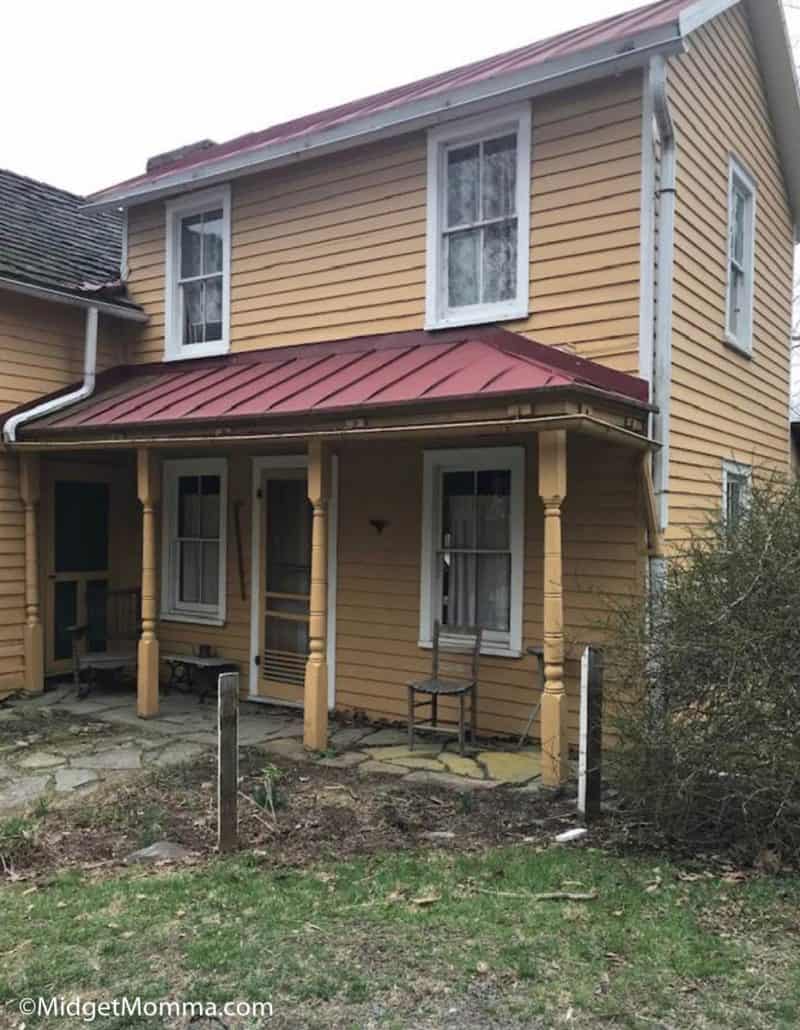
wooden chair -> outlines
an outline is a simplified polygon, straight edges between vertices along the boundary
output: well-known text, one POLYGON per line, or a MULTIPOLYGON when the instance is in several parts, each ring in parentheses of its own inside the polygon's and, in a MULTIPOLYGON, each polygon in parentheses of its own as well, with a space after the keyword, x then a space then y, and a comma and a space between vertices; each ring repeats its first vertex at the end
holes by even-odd
POLYGON ((460 754, 464 754, 465 722, 465 698, 470 695, 470 740, 475 743, 477 727, 478 679, 482 631, 481 627, 447 627, 444 633, 438 619, 434 625, 432 668, 432 676, 426 680, 408 682, 408 737, 409 749, 413 750, 415 729, 426 729, 458 733, 460 754), (457 698, 459 707, 457 730, 451 725, 438 723, 438 699, 442 696, 457 698), (416 723, 416 709, 429 706, 431 710, 430 722, 416 723), (425 699, 420 701, 415 700, 417 694, 425 695, 425 699))
POLYGON ((126 669, 135 669, 137 664, 138 641, 141 634, 141 591, 137 588, 105 591, 103 610, 87 613, 91 621, 84 625, 69 626, 68 631, 72 637, 73 679, 79 698, 85 698, 99 674, 117 676, 126 669), (87 638, 90 628, 96 627, 98 622, 102 627, 106 650, 85 652, 81 650, 81 642, 87 638), (84 683, 83 674, 87 677, 84 683))

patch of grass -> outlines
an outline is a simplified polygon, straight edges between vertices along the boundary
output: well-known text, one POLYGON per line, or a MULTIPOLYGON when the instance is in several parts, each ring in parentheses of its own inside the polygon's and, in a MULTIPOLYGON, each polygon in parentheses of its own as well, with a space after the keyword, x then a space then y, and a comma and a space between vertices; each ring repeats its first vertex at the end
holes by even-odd
MULTIPOLYGON (((252 855, 185 870, 136 872, 91 883, 72 872, 29 894, 20 885, 2 889, 3 935, 0 944, 0 1005, 25 996, 79 993, 87 999, 124 995, 192 1000, 272 1000, 276 1011, 274 1027, 362 1027, 368 1018, 385 1027, 441 1027, 454 1008, 461 1028, 554 1026, 572 1008, 571 1027, 645 1028, 660 1020, 667 1025, 708 1030, 789 1030, 800 1024, 800 952, 798 948, 800 879, 758 880, 732 884, 713 878, 681 881, 675 869, 593 851, 515 847, 470 856, 444 852, 394 854, 297 871, 264 871, 252 855), (562 889, 597 893, 596 901, 536 902, 531 894, 562 889)), ((28 1027, 57 1025, 28 1019, 28 1027)))

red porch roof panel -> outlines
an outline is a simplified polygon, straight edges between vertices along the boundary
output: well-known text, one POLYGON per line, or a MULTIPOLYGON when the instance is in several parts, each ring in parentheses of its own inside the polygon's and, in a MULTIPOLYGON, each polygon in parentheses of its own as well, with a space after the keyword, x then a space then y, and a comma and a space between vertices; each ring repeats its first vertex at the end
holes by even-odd
POLYGON ((256 351, 186 362, 130 366, 99 375, 95 394, 89 400, 29 424, 29 430, 122 430, 168 424, 217 423, 365 411, 370 409, 514 395, 564 388, 602 393, 637 408, 648 406, 648 387, 645 381, 501 329, 492 327, 430 333, 418 331, 256 351))

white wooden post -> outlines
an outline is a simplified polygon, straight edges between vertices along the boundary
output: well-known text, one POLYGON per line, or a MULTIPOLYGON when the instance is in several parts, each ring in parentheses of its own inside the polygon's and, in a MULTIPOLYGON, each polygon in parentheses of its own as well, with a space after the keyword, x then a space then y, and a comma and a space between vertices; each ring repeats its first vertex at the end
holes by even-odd
POLYGON ((587 822, 598 817, 600 813, 601 796, 602 694, 603 664, 602 653, 588 645, 583 652, 581 660, 579 742, 578 813, 587 822))

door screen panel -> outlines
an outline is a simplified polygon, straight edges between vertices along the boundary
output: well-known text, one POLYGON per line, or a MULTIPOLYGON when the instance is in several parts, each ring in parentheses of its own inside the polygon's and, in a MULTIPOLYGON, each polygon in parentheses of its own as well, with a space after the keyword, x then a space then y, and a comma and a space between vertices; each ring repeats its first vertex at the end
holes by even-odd
POLYGON ((264 646, 262 660, 262 678, 268 683, 303 686, 309 643, 309 618, 312 510, 308 499, 305 479, 275 479, 266 482, 266 568, 264 606, 264 646))
POLYGON ((53 644, 55 660, 64 660, 72 657, 72 635, 66 630, 71 626, 76 625, 78 620, 78 582, 73 580, 54 583, 53 629, 54 637, 53 644))
POLYGON ((105 571, 108 567, 108 532, 109 488, 107 483, 90 482, 58 481, 55 485, 55 573, 70 572, 75 573, 105 571))

